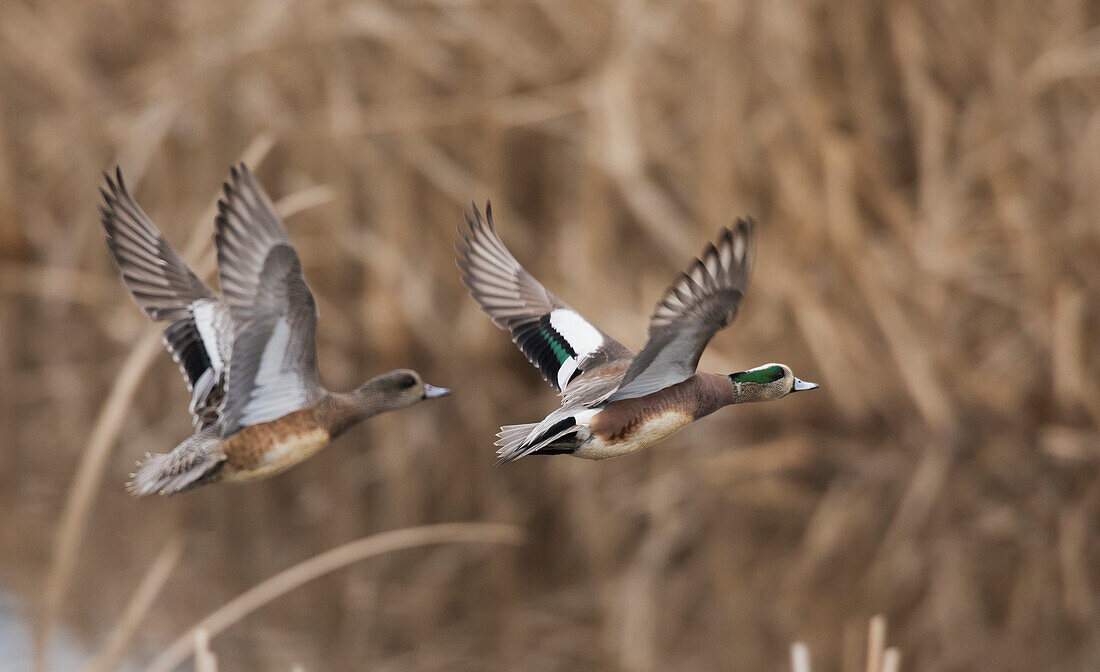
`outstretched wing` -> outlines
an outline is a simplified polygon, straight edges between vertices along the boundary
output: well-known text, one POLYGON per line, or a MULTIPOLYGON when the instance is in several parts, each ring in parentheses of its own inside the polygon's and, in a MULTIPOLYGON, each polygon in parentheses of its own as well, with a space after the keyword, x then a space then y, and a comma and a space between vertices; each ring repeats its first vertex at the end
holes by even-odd
POLYGON ((197 425, 206 426, 217 421, 217 410, 222 398, 227 357, 232 339, 232 331, 227 310, 213 291, 195 275, 133 199, 126 188, 120 169, 116 168, 115 176, 105 175, 107 187, 100 190, 105 203, 100 207, 101 221, 107 236, 107 242, 125 285, 139 307, 154 321, 169 321, 164 333, 165 345, 179 366, 192 397, 190 407, 197 425))
POLYGON ((245 426, 267 422, 314 404, 322 395, 316 365, 315 337, 317 316, 314 299, 302 277, 300 260, 273 205, 245 165, 231 170, 231 181, 225 185, 216 222, 216 241, 221 288, 236 327, 225 402, 222 410, 221 433, 226 437, 245 426))
POLYGON ((649 340, 628 369, 617 391, 609 397, 611 401, 644 396, 685 380, 694 374, 701 354, 714 334, 733 320, 749 279, 753 256, 753 221, 738 219, 732 228, 723 229, 716 244, 709 244, 702 255, 666 292, 650 321, 649 340))
POLYGON ((560 299, 547 290, 519 264, 500 239, 493 225, 491 205, 487 203, 485 218, 474 204, 472 216, 465 214, 466 228, 459 230, 462 241, 456 246, 462 279, 483 310, 497 326, 510 332, 513 340, 532 364, 539 368, 547 382, 564 394, 572 381, 583 373, 603 364, 632 357, 632 353, 624 346, 595 327, 560 299))

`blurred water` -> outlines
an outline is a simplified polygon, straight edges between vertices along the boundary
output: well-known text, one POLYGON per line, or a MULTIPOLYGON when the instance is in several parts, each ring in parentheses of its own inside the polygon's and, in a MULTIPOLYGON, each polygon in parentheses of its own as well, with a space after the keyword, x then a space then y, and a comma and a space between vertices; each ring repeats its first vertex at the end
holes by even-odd
MULTIPOLYGON (((24 672, 31 669, 31 627, 24 615, 19 612, 15 598, 7 594, 0 593, 0 672, 24 672)), ((64 628, 59 628, 55 634, 51 659, 51 669, 67 671, 77 669, 88 655, 64 628)))

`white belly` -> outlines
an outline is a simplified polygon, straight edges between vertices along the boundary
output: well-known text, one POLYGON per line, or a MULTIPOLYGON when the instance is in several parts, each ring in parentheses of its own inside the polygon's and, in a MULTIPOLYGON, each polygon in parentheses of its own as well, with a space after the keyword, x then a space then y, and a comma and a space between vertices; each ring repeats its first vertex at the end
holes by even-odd
POLYGON ((573 455, 584 458, 597 460, 624 455, 652 445, 666 438, 693 421, 693 417, 689 414, 681 412, 668 412, 645 421, 637 426, 625 437, 609 441, 595 435, 586 440, 573 455))

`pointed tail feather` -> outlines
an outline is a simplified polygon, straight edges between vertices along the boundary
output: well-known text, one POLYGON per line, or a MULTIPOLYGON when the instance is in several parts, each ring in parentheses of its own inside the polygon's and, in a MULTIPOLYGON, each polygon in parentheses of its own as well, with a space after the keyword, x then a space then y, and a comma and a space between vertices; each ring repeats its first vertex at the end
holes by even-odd
POLYGON ((570 446, 554 446, 555 443, 570 435, 573 440, 578 429, 577 418, 570 415, 550 423, 552 416, 539 423, 503 426, 498 434, 499 438, 495 445, 499 447, 497 452, 498 458, 495 464, 499 466, 504 463, 514 461, 533 453, 569 453, 574 449, 570 446))
POLYGON ((127 484, 128 491, 137 498, 154 494, 173 495, 213 481, 224 464, 226 457, 223 453, 210 450, 210 445, 216 438, 197 434, 182 443, 168 454, 146 454, 145 458, 138 463, 138 468, 127 484))
POLYGON ((525 440, 539 423, 522 424, 501 426, 501 430, 497 435, 498 439, 494 444, 499 447, 496 453, 498 457, 497 465, 516 460, 527 454, 525 447, 525 440))

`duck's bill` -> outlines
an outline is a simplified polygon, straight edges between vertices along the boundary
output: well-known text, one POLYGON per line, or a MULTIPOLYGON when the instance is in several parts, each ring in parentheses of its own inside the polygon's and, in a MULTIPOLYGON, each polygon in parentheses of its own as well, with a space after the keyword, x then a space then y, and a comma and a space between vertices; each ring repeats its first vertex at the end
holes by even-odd
POLYGON ((816 383, 808 382, 795 378, 793 386, 791 391, 793 392, 810 390, 818 388, 820 386, 816 383))
POLYGON ((423 398, 428 399, 436 398, 451 395, 451 390, 446 388, 425 384, 423 398))

